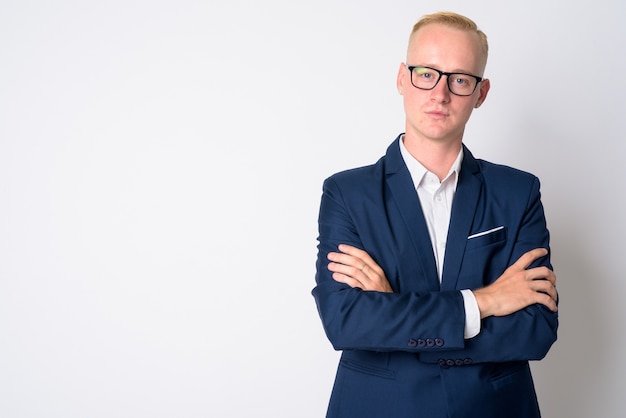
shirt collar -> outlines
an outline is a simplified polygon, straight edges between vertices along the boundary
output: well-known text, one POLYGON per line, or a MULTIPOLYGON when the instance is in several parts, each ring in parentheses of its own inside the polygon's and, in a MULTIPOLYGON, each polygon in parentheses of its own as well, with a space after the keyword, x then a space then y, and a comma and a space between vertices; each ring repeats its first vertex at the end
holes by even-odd
MULTIPOLYGON (((401 154, 413 181, 415 188, 419 186, 428 171, 422 164, 409 153, 404 144, 404 136, 402 136, 399 142, 401 154)), ((442 183, 449 179, 454 173, 454 190, 456 188, 463 158, 463 147, 461 147, 458 155, 451 167, 448 173, 442 182, 442 183)))

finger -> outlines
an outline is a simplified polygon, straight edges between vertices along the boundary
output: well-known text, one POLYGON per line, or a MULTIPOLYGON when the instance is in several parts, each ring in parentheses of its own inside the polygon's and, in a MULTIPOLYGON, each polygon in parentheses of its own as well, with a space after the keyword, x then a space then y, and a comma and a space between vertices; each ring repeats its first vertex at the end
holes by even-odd
MULTIPOLYGON (((342 253, 337 253, 333 252, 328 254, 328 259, 337 263, 339 263, 357 270, 367 275, 366 270, 367 267, 373 268, 367 265, 368 264, 356 255, 350 255, 342 253)), ((377 265, 374 262, 374 272, 375 274, 377 265)), ((361 253, 366 254, 365 251, 361 253)), ((354 271, 353 273, 350 275, 354 275, 354 271)), ((354 249, 354 247, 351 248, 354 249)))
POLYGON ((548 254, 548 251, 544 248, 537 248, 523 254, 513 265, 516 269, 517 268, 521 270, 526 269, 536 260, 548 254))
POLYGON ((367 252, 356 247, 346 244, 339 244, 338 247, 339 251, 343 253, 351 255, 356 257, 361 258, 364 256, 367 256, 367 252))
POLYGON ((555 302, 558 297, 558 293, 556 289, 550 282, 544 280, 532 281, 531 289, 536 292, 545 294, 551 297, 555 302))
MULTIPOLYGON (((337 263, 329 263, 328 268, 331 272, 335 273, 340 274, 353 280, 357 281, 361 284, 355 287, 361 287, 363 290, 367 290, 371 288, 370 283, 372 282, 367 273, 363 272, 366 268, 361 269, 353 266, 337 263)), ((349 283, 352 287, 352 282, 349 283)))
POLYGON ((341 264, 355 268, 362 271, 366 263, 362 260, 356 257, 342 253, 330 252, 327 258, 333 262, 341 264))
POLYGON ((359 288, 363 290, 366 290, 362 283, 358 280, 352 277, 339 273, 333 273, 332 276, 333 279, 338 282, 343 283, 353 288, 359 288))
MULTIPOLYGON (((362 262, 361 267, 363 267, 363 264, 372 269, 375 273, 380 274, 382 273, 382 269, 380 267, 371 257, 367 252, 356 247, 345 244, 340 244, 338 247, 340 251, 351 256, 355 258, 357 262, 362 262)), ((356 266, 360 266, 357 263, 356 266)))
POLYGON ((351 256, 364 264, 369 264, 373 262, 373 261, 367 252, 356 247, 344 244, 339 244, 338 248, 341 252, 350 256, 351 256))
POLYGON ((328 264, 328 268, 331 272, 335 273, 340 273, 349 276, 353 277, 356 274, 358 274, 359 270, 352 266, 341 263, 332 262, 328 264))
POLYGON ((552 270, 544 266, 533 268, 526 271, 526 278, 529 280, 544 280, 548 281, 554 285, 556 284, 556 276, 552 270))
POLYGON ((539 303, 545 306, 549 309, 554 312, 558 311, 558 307, 555 300, 552 297, 542 293, 538 293, 537 303, 539 303))

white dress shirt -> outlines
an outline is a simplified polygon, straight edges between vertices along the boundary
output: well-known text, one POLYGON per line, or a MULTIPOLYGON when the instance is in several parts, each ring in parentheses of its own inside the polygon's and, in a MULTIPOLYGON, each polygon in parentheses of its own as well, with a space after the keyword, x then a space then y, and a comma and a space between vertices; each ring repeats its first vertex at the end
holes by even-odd
MULTIPOLYGON (((403 159, 408 168, 417 192, 429 233, 434 253, 439 280, 441 283, 449 224, 450 220, 452 203, 457 186, 459 174, 464 153, 462 148, 444 180, 440 182, 438 177, 427 169, 409 153, 403 142, 404 136, 400 142, 400 148, 403 159)), ((480 312, 473 292, 467 288, 461 291, 463 297, 466 317, 464 335, 466 339, 474 337, 480 332, 480 312)))

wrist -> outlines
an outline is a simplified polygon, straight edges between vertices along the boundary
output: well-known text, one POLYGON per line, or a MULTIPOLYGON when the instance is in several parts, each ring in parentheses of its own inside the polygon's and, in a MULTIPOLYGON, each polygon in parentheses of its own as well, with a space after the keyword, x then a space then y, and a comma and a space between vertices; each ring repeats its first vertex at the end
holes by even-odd
POLYGON ((477 303, 481 319, 488 317, 493 315, 492 306, 493 305, 492 301, 492 297, 483 289, 473 290, 473 293, 477 303))

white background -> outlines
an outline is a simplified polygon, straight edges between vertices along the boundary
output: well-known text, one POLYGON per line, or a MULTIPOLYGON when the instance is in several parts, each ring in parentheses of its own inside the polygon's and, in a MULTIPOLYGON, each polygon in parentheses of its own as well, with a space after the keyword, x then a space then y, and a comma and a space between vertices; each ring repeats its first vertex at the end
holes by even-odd
POLYGON ((626 97, 625 32, 619 1, 441 1, 436 4, 412 1, 166 0, 55 1, 1 0, 0 5, 0 416, 8 418, 37 417, 323 417, 338 357, 323 334, 312 296, 319 198, 323 179, 336 171, 375 162, 403 127, 403 112, 394 82, 412 24, 424 13, 449 9, 471 16, 489 36, 491 52, 486 75, 493 81, 489 97, 470 122, 464 140, 476 156, 533 172, 541 178, 561 297, 560 338, 544 361, 532 365, 545 418, 621 417, 626 368, 623 298, 626 290, 623 274, 625 228, 623 194, 625 148, 624 101, 626 97))

